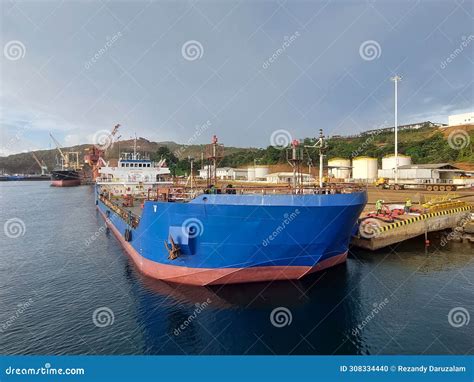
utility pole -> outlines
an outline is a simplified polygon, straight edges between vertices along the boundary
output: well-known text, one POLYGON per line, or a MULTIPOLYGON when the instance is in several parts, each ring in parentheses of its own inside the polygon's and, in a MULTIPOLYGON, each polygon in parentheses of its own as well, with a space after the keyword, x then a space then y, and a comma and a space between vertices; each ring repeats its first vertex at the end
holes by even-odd
POLYGON ((399 183, 398 182, 398 82, 402 79, 400 76, 396 75, 390 79, 395 83, 395 99, 394 103, 395 113, 395 128, 394 126, 395 134, 395 184, 399 183))
POLYGON ((194 158, 190 156, 188 158, 190 162, 190 174, 191 172, 190 179, 190 185, 192 191, 193 189, 193 170, 194 158))

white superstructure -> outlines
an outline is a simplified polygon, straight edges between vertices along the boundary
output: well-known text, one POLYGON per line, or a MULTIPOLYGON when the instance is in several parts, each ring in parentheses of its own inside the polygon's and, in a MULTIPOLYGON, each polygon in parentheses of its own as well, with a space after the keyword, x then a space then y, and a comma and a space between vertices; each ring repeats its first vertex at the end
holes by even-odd
POLYGON ((142 157, 138 152, 132 153, 122 153, 117 166, 110 166, 109 163, 99 169, 99 176, 96 180, 97 184, 110 186, 113 193, 117 195, 122 194, 131 194, 144 193, 154 189, 156 186, 170 184, 172 183, 169 181, 170 171, 166 164, 164 159, 157 163, 151 160, 147 157, 142 157))

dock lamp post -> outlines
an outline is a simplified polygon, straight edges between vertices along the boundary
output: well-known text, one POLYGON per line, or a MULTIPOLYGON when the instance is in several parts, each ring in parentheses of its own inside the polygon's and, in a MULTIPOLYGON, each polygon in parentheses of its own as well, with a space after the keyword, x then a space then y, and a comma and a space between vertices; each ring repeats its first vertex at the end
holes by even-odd
POLYGON ((398 82, 402 79, 400 76, 396 75, 390 79, 395 83, 395 85, 394 89, 395 93, 395 124, 394 128, 395 134, 395 184, 399 183, 398 182, 398 82))

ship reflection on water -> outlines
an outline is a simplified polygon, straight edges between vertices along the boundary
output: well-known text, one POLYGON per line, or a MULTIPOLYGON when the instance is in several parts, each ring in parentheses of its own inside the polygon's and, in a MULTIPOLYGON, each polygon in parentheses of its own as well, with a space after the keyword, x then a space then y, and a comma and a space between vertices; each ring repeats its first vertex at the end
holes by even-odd
POLYGON ((143 287, 137 290, 137 320, 143 331, 143 347, 153 354, 410 354, 414 352, 439 353, 442 345, 433 343, 431 330, 420 317, 430 317, 441 332, 459 339, 457 346, 468 350, 469 342, 460 332, 453 332, 446 319, 447 310, 439 303, 453 293, 449 288, 435 295, 442 285, 439 281, 464 268, 470 259, 461 253, 466 244, 451 243, 447 253, 431 247, 425 255, 422 241, 414 240, 401 245, 395 254, 388 250, 370 253, 354 250, 347 263, 297 281, 199 287, 167 283, 145 277, 128 261, 126 267, 130 282, 143 287), (280 313, 280 321, 276 322, 271 315, 280 313))

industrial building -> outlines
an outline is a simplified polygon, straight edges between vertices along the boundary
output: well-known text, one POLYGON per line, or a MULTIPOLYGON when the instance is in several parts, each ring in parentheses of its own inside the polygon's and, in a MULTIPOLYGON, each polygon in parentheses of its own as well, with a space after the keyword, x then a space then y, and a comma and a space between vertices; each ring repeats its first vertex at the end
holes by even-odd
MULTIPOLYGON (((216 170, 216 178, 223 180, 243 180, 247 179, 248 174, 247 169, 240 169, 228 167, 218 167, 216 170)), ((199 177, 204 178, 202 179, 207 179, 209 172, 209 166, 205 165, 204 168, 199 170, 199 177)))
POLYGON ((449 126, 470 125, 474 124, 474 112, 468 112, 470 113, 466 113, 453 115, 448 116, 448 124, 449 126))
MULTIPOLYGON (((399 179, 406 179, 419 181, 421 183, 445 183, 462 185, 466 183, 461 178, 466 176, 466 172, 463 170, 448 163, 440 163, 438 164, 425 164, 411 165, 413 164, 403 165, 398 167, 398 175, 399 179)), ((389 179, 393 179, 395 176, 385 176, 389 179)))
MULTIPOLYGON (((294 176, 293 172, 276 172, 278 173, 273 173, 266 175, 266 181, 270 183, 282 183, 289 184, 293 182, 293 176, 294 176)), ((310 174, 306 173, 298 173, 296 174, 298 178, 302 179, 303 183, 307 183, 311 182, 315 180, 310 174)))

